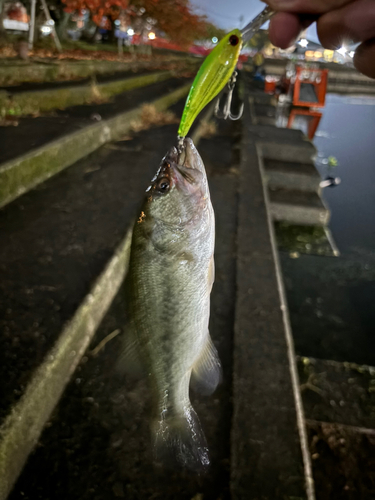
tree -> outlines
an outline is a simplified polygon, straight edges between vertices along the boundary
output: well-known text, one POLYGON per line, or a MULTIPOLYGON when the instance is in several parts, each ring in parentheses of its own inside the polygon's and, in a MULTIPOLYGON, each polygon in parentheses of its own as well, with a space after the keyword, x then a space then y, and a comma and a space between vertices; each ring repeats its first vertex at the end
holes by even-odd
POLYGON ((70 13, 79 12, 85 9, 89 10, 91 14, 91 18, 97 26, 100 26, 105 16, 108 19, 113 29, 113 22, 120 16, 121 12, 127 11, 130 19, 135 16, 140 20, 144 20, 144 25, 147 25, 147 20, 152 19, 156 21, 156 27, 165 33, 169 38, 183 46, 189 45, 195 39, 207 36, 207 24, 204 17, 192 14, 188 0, 61 0, 65 5, 65 11, 70 13))
POLYGON ((65 11, 69 13, 79 12, 85 9, 90 11, 92 19, 96 25, 100 26, 104 17, 108 18, 111 24, 117 19, 121 11, 127 8, 129 3, 128 0, 62 0, 65 5, 65 11))
POLYGON ((167 35, 171 40, 184 46, 188 45, 196 39, 207 36, 207 24, 205 18, 192 13, 188 0, 132 0, 132 5, 137 8, 144 10, 143 16, 152 18, 157 21, 157 27, 167 35))

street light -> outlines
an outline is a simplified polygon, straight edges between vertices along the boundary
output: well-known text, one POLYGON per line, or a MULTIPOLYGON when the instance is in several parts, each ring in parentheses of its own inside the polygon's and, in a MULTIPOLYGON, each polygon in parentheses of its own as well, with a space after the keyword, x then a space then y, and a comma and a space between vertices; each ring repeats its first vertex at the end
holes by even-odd
POLYGON ((130 27, 127 31, 127 33, 129 36, 133 36, 134 34, 134 30, 131 28, 130 27))
POLYGON ((215 45, 218 41, 218 39, 215 35, 212 39, 212 41, 215 45))
POLYGON ((148 34, 148 38, 151 40, 153 40, 157 37, 156 36, 154 32, 150 32, 148 34))
POLYGON ((302 39, 297 43, 302 47, 305 48, 307 47, 309 42, 308 41, 308 40, 304 38, 302 39))

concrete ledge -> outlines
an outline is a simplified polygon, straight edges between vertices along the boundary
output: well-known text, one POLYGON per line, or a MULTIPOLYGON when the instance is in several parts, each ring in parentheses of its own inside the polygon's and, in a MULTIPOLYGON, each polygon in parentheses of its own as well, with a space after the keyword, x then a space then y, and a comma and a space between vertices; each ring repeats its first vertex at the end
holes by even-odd
POLYGON ((173 71, 163 71, 128 78, 111 82, 107 82, 98 84, 94 83, 69 87, 44 90, 12 93, 10 92, 0 92, 0 114, 4 115, 10 112, 15 116, 19 116, 49 111, 53 109, 64 109, 69 106, 88 104, 101 99, 106 100, 120 93, 145 86, 168 79, 173 75, 173 71))
POLYGON ((320 192, 320 184, 321 178, 313 162, 307 163, 287 162, 283 161, 266 159, 264 161, 264 168, 267 183, 270 189, 286 189, 304 191, 320 192))
MULTIPOLYGON (((105 120, 46 144, 42 147, 6 163, 0 166, 0 207, 5 205, 24 193, 95 150, 107 142, 118 139, 129 131, 131 126, 131 121, 139 117, 141 112, 141 106, 132 110, 120 114, 111 119, 105 120)), ((191 87, 189 83, 164 96, 149 103, 154 105, 158 111, 166 109, 186 95, 191 87)))
POLYGON ((300 225, 325 225, 329 223, 330 213, 322 199, 317 193, 305 191, 306 192, 279 189, 281 190, 269 191, 270 207, 270 213, 274 220, 288 222, 300 225))
POLYGON ((257 146, 261 148, 263 158, 270 160, 274 160, 286 162, 310 163, 316 155, 316 149, 312 142, 299 130, 279 128, 275 127, 273 118, 268 119, 274 123, 258 123, 258 118, 255 112, 254 102, 255 94, 250 97, 249 102, 251 124, 248 125, 248 129, 257 141, 257 146))
POLYGON ((29 454, 35 445, 45 424, 50 416, 64 389, 118 290, 126 273, 130 254, 131 232, 129 230, 112 257, 70 322, 66 326, 49 354, 37 370, 18 403, 13 407, 12 411, 0 428, 0 500, 5 500, 10 492, 29 454))
POLYGON ((291 500, 314 499, 314 489, 296 366, 294 350, 276 244, 269 212, 267 193, 263 180, 259 158, 260 151, 256 144, 257 138, 251 132, 249 105, 245 100, 244 124, 241 153, 239 197, 237 268, 237 290, 233 361, 233 411, 231 441, 231 497, 235 500, 291 500))
MULTIPOLYGON (((90 60, 75 62, 65 60, 53 61, 49 60, 41 62, 24 62, 17 60, 8 62, 0 61, 0 86, 13 85, 25 82, 39 82, 62 81, 87 78, 93 75, 117 73, 121 71, 145 69, 154 67, 161 64, 173 61, 181 61, 181 57, 175 56, 168 56, 168 57, 151 61, 102 61, 90 60)), ((187 59, 187 62, 191 62, 196 64, 196 61, 187 59)))

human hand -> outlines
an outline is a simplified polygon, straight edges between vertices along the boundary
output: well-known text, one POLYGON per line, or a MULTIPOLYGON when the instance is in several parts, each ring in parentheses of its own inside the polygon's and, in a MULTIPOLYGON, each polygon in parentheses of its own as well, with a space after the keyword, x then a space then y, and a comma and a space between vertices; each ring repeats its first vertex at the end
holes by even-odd
POLYGON ((375 79, 375 0, 264 0, 269 6, 277 12, 271 20, 269 28, 269 36, 272 43, 277 46, 285 49, 294 43, 300 32, 316 21, 318 36, 323 46, 328 49, 337 49, 347 42, 355 43, 362 42, 356 51, 353 61, 356 68, 362 73, 375 79))

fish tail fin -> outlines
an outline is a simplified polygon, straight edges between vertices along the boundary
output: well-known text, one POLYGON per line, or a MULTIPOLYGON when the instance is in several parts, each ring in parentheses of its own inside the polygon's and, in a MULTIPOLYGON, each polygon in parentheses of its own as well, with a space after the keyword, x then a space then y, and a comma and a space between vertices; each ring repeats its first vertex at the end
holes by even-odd
POLYGON ((173 467, 178 465, 196 472, 204 472, 208 467, 210 463, 208 452, 207 443, 198 416, 191 405, 183 413, 177 415, 168 411, 163 416, 162 420, 155 422, 153 427, 154 435, 154 449, 156 462, 167 467, 173 467))

